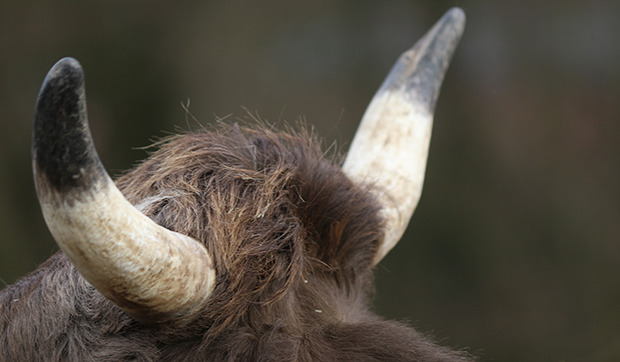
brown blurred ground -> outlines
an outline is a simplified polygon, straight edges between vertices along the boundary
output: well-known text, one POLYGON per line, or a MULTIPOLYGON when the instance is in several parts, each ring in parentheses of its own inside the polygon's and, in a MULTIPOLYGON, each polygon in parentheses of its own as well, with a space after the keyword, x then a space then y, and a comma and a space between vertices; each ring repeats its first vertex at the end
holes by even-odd
POLYGON ((140 147, 175 130, 199 127, 180 107, 190 99, 190 111, 201 123, 229 115, 245 116, 242 106, 270 121, 295 121, 300 115, 318 128, 321 135, 345 150, 366 105, 397 56, 421 36, 451 6, 461 6, 469 17, 466 31, 446 79, 437 107, 425 191, 405 238, 378 268, 376 310, 385 317, 409 320, 421 330, 437 335, 445 344, 470 347, 488 361, 620 361, 620 1, 227 1, 5 1, 0 2, 0 278, 8 284, 29 272, 57 249, 44 225, 34 193, 30 167, 30 135, 34 101, 47 70, 61 57, 74 56, 85 67, 91 126, 100 155, 112 174, 117 175, 147 155, 140 147))

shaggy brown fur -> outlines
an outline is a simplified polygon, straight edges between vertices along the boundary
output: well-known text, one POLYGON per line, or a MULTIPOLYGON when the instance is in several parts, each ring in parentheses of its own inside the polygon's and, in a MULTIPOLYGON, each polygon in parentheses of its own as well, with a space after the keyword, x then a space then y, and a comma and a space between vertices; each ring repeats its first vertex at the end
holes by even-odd
POLYGON ((220 126, 209 132, 180 135, 161 142, 161 148, 141 165, 118 180, 117 184, 129 201, 162 226, 190 236, 204 243, 213 256, 217 275, 217 287, 197 319, 186 327, 176 328, 168 325, 146 326, 139 324, 103 297, 79 275, 60 251, 29 276, 0 292, 0 361, 436 361, 463 361, 467 356, 434 345, 412 329, 397 323, 383 321, 369 311, 367 297, 372 284, 372 259, 383 236, 383 226, 378 214, 379 207, 367 188, 354 185, 336 165, 324 158, 316 138, 308 132, 272 132, 264 128, 242 129, 236 125, 220 126))

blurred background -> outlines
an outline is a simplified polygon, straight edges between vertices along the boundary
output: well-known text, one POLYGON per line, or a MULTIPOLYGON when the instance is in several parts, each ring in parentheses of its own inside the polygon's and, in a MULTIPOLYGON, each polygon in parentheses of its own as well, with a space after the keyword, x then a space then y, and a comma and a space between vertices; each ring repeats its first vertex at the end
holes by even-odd
POLYGON ((462 6, 468 17, 465 33, 448 72, 439 98, 423 196, 405 237, 377 268, 375 311, 388 318, 405 320, 449 346, 468 347, 484 361, 620 361, 620 1, 465 1, 188 1, 32 1, 2 0, 0 6, 0 288, 29 273, 57 249, 44 224, 35 195, 30 166, 30 135, 35 98, 48 69, 63 56, 76 57, 85 67, 90 124, 100 156, 111 174, 117 176, 147 155, 141 147, 178 130, 201 127, 183 109, 182 103, 200 123, 210 123, 217 117, 247 118, 246 109, 273 123, 294 122, 301 117, 317 127, 326 142, 346 151, 365 107, 400 53, 411 46, 451 6, 462 6))

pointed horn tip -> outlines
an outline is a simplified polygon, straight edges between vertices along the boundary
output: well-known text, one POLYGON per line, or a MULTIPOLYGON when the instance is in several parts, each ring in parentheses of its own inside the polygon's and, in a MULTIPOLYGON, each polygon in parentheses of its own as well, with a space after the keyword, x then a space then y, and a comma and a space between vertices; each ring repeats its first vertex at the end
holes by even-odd
POLYGON ((453 25, 459 35, 458 38, 460 38, 460 34, 464 31, 466 21, 466 17, 465 13, 462 9, 457 7, 454 7, 448 10, 444 16, 446 23, 449 23, 453 25))
POLYGON ((464 23, 466 19, 466 17, 465 13, 461 8, 457 7, 453 7, 446 12, 444 16, 446 19, 450 19, 452 21, 460 23, 464 23))
POLYGON ((83 70, 80 64, 76 59, 69 57, 65 57, 56 62, 52 68, 51 68, 46 77, 43 84, 44 86, 52 81, 59 79, 71 79, 71 78, 75 81, 83 79, 83 70))
POLYGON ((35 107, 32 141, 32 159, 38 190, 42 191, 51 186, 57 191, 67 192, 77 187, 88 189, 100 178, 82 177, 82 171, 91 170, 85 174, 101 176, 103 168, 99 161, 88 129, 84 88, 84 74, 80 63, 72 58, 62 58, 49 71, 42 85, 38 95, 35 107))
POLYGON ((67 70, 80 71, 81 73, 82 68, 79 62, 75 59, 71 57, 64 57, 55 63, 53 67, 51 68, 50 73, 65 69, 67 70))
MULTIPOLYGON (((457 7, 453 7, 446 12, 425 35, 421 38, 419 42, 424 43, 425 38, 427 40, 440 38, 442 43, 446 44, 449 43, 457 44, 465 28, 466 17, 464 11, 457 7)), ((414 50, 418 44, 417 43, 409 50, 414 50)))
POLYGON ((466 18, 465 12, 461 8, 453 7, 446 12, 433 28, 427 35, 433 34, 437 31, 445 32, 446 30, 454 35, 449 36, 454 42, 458 42, 463 31, 465 26, 466 18))

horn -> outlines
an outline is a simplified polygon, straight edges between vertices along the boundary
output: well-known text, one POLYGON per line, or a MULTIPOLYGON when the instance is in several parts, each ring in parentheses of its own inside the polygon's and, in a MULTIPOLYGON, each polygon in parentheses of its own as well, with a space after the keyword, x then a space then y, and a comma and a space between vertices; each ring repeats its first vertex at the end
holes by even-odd
POLYGON ((76 59, 64 58, 55 64, 45 79, 37 99, 33 135, 32 158, 35 183, 44 218, 54 239, 83 277, 112 302, 139 321, 149 324, 165 322, 183 323, 189 321, 205 303, 215 285, 215 274, 210 255, 202 244, 191 238, 163 228, 141 213, 126 200, 106 172, 95 150, 88 126, 83 71, 76 59))
POLYGON ((343 166, 344 172, 357 182, 373 185, 373 189, 382 205, 382 213, 386 223, 385 238, 375 256, 374 264, 378 263, 396 244, 402 236, 417 205, 421 194, 432 127, 433 114, 440 87, 450 60, 464 29, 465 15, 461 9, 453 7, 434 26, 430 31, 409 50, 403 53, 370 103, 364 115, 354 138, 343 166))

